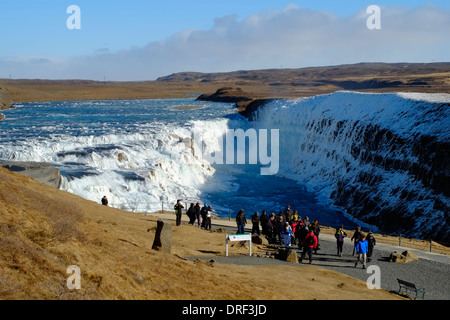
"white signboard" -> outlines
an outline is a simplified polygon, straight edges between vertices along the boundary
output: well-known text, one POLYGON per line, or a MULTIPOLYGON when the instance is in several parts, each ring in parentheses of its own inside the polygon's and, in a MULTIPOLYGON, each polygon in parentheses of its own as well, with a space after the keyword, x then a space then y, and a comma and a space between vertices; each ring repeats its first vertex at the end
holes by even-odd
POLYGON ((252 247, 251 234, 228 234, 230 235, 226 235, 226 256, 228 256, 228 242, 231 241, 248 241, 250 242, 249 247, 249 254, 251 257, 252 253, 252 247))

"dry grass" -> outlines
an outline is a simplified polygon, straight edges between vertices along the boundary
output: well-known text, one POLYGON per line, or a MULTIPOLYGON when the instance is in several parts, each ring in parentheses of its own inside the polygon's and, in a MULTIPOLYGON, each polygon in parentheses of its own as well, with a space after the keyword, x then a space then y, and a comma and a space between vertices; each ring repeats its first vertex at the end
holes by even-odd
MULTIPOLYGON (((157 218, 110 208, 80 198, 74 195, 39 184, 31 179, 0 169, 0 291, 0 299, 120 299, 181 300, 266 299, 399 299, 399 297, 382 290, 369 290, 364 282, 335 272, 314 266, 296 267, 267 266, 257 267, 207 263, 210 258, 193 262, 181 258, 188 255, 205 256, 209 251, 225 256, 224 233, 208 232, 186 225, 173 228, 173 249, 171 254, 150 249, 154 238, 157 218), (66 271, 69 265, 78 265, 81 270, 81 290, 69 290, 65 284, 69 275, 66 271), (275 281, 264 281, 260 275, 283 274, 275 281)), ((232 254, 247 254, 247 249, 235 247, 232 254)), ((263 247, 255 246, 255 252, 267 250, 263 247)))

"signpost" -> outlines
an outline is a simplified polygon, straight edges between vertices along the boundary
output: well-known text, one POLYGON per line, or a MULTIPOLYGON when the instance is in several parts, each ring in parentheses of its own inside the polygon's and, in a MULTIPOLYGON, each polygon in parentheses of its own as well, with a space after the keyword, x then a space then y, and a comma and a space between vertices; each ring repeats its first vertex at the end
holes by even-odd
POLYGON ((251 257, 252 253, 252 247, 251 234, 247 233, 249 234, 230 234, 226 235, 226 256, 228 256, 228 242, 231 241, 248 241, 250 242, 249 247, 249 254, 251 257))

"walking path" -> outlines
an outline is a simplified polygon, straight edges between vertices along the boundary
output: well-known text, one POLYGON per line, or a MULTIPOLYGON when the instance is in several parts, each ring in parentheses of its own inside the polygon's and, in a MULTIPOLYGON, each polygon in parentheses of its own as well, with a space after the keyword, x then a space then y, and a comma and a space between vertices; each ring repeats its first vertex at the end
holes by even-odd
MULTIPOLYGON (((450 300, 450 256, 436 253, 381 243, 377 242, 373 253, 372 260, 367 266, 375 265, 379 267, 381 278, 381 287, 389 291, 397 292, 399 288, 397 278, 413 283, 417 286, 426 289, 425 300, 450 300), (419 258, 418 262, 402 263, 389 262, 390 253, 395 251, 402 252, 406 250, 415 252, 419 258)), ((361 263, 355 269, 356 255, 352 256, 353 245, 350 241, 351 234, 344 242, 343 257, 336 256, 336 241, 333 235, 320 233, 320 250, 313 257, 313 265, 328 268, 365 281, 373 274, 362 268, 361 263)), ((239 255, 227 257, 217 256, 212 257, 219 263, 227 263, 251 265, 286 264, 293 266, 298 265, 278 260, 239 255)), ((212 227, 220 227, 231 233, 235 233, 237 229, 235 221, 222 219, 212 219, 212 227)), ((175 220, 175 214, 152 214, 158 217, 169 220, 175 220)), ((182 221, 188 223, 188 216, 182 215, 182 221)), ((300 250, 295 246, 291 248, 300 254, 300 250)), ((305 264, 299 263, 300 268, 305 264)))

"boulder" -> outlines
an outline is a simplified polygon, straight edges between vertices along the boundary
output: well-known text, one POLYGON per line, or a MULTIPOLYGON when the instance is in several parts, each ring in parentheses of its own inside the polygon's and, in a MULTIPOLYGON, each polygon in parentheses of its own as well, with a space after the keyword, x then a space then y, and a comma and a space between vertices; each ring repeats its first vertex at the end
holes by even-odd
POLYGON ((406 258, 407 262, 417 261, 419 260, 417 254, 411 251, 407 251, 409 250, 402 252, 402 255, 406 258))
POLYGON ((418 261, 418 255, 411 251, 409 251, 408 250, 401 253, 395 251, 390 255, 389 260, 390 262, 401 263, 406 263, 414 261, 418 261))
POLYGON ((391 262, 400 263, 405 263, 406 261, 406 257, 405 257, 400 253, 396 251, 394 252, 392 252, 389 258, 390 263, 391 262))
POLYGON ((282 248, 278 250, 278 254, 277 255, 278 259, 288 262, 295 263, 299 263, 298 260, 298 256, 296 251, 294 250, 289 249, 285 248, 282 248))
POLYGON ((269 243, 267 239, 264 235, 252 235, 252 243, 260 245, 269 245, 269 243))
POLYGON ((157 223, 157 227, 154 240, 152 247, 152 249, 157 250, 161 250, 165 251, 169 253, 171 252, 172 240, 172 227, 169 221, 165 220, 158 220, 157 223))

